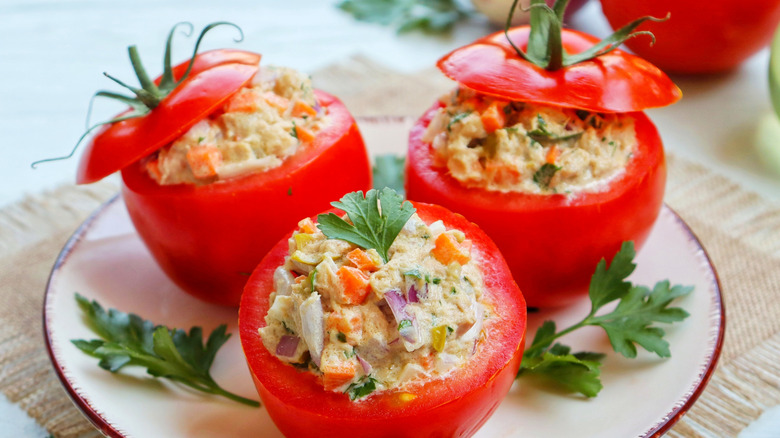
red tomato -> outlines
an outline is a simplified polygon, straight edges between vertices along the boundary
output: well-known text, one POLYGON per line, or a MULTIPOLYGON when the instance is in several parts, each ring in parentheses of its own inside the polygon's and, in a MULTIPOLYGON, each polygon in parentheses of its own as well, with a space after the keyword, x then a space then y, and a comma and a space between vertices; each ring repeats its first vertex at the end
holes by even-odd
POLYGON ((485 298, 492 303, 496 316, 485 320, 483 341, 467 365, 454 371, 443 381, 430 381, 404 390, 418 397, 406 401, 399 391, 382 392, 353 403, 346 394, 324 390, 320 378, 282 362, 266 350, 257 330, 265 325, 265 316, 269 307, 269 295, 273 289, 273 272, 283 261, 288 252, 287 238, 281 240, 260 263, 247 284, 239 312, 240 337, 252 376, 265 408, 282 433, 289 437, 401 437, 465 437, 473 435, 496 408, 508 391, 519 368, 523 349, 526 325, 525 302, 496 246, 479 228, 462 217, 438 206, 415 203, 418 215, 428 224, 441 218, 446 226, 462 230, 473 243, 472 253, 480 261, 485 279, 485 298))
MULTIPOLYGON (((104 126, 91 140, 86 147, 80 162, 77 175, 77 183, 84 184, 97 181, 160 149, 183 134, 196 123, 219 108, 251 79, 258 70, 260 55, 236 50, 213 50, 198 55, 187 79, 172 91, 153 111, 142 117, 125 120, 104 126)), ((173 68, 174 76, 178 78, 185 72, 189 60, 173 68)))
POLYGON ((278 239, 303 217, 326 208, 333 199, 353 190, 367 190, 371 185, 371 171, 365 147, 354 120, 342 103, 326 93, 316 91, 317 100, 328 110, 330 124, 319 132, 311 145, 286 160, 280 167, 221 182, 199 186, 185 184, 161 186, 149 177, 140 161, 122 169, 123 182, 122 193, 132 220, 139 234, 159 265, 176 284, 196 297, 218 304, 238 305, 242 290, 249 274, 278 239))
POLYGON ((638 144, 624 174, 610 182, 608 188, 601 192, 588 192, 569 198, 565 195, 548 195, 498 192, 475 188, 467 188, 448 174, 446 167, 434 166, 431 145, 422 141, 423 134, 440 104, 435 104, 411 130, 406 171, 406 191, 408 198, 425 202, 436 202, 465 216, 476 223, 494 240, 506 259, 529 305, 534 307, 557 306, 569 303, 585 294, 594 268, 602 257, 610 257, 618 251, 623 241, 633 240, 638 248, 644 242, 661 208, 665 184, 666 170, 662 143, 655 127, 645 114, 640 112, 629 114, 634 120, 638 144))
POLYGON ((684 73, 712 73, 732 69, 769 43, 774 30, 780 20, 780 0, 753 0, 746 2, 737 2, 726 0, 629 0, 601 0, 603 11, 612 26, 616 28, 641 16, 650 15, 660 18, 670 14, 669 20, 660 23, 646 22, 637 29, 650 31, 656 36, 656 44, 650 45, 650 36, 640 36, 626 41, 626 45, 639 55, 666 71, 684 73))
MULTIPOLYGON (((531 102, 601 112, 631 112, 669 105, 680 99, 681 91, 665 74, 643 59, 617 49, 598 58, 553 71, 549 71, 521 59, 507 41, 503 32, 497 32, 464 47, 455 50, 438 61, 437 65, 444 74, 463 85, 484 94, 508 100, 531 102)), ((597 38, 574 30, 562 29, 563 48, 570 54, 580 53, 597 43, 597 38)), ((523 51, 527 47, 530 26, 519 26, 508 31, 512 40, 523 51)))

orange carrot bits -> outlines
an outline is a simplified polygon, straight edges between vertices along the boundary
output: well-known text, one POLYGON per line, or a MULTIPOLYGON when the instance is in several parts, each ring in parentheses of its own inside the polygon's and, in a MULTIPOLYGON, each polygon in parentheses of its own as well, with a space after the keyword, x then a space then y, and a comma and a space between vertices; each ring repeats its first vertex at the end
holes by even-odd
POLYGON ((299 125, 294 125, 293 129, 295 133, 295 137, 302 143, 310 143, 314 141, 315 137, 314 132, 303 126, 299 125))
POLYGON ((436 239, 434 247, 432 251, 433 256, 444 265, 448 265, 454 261, 462 265, 467 263, 471 258, 470 254, 471 248, 471 240, 465 240, 459 243, 453 235, 445 232, 440 234, 436 239))
POLYGON ((313 234, 317 232, 317 229, 314 223, 311 219, 312 218, 306 218, 300 221, 299 220, 298 226, 301 232, 309 234, 313 234))
POLYGON ((357 248, 348 253, 346 256, 347 260, 357 268, 362 271, 374 272, 379 269, 379 260, 372 257, 367 251, 357 248))
POLYGON ((305 102, 297 99, 293 105, 292 114, 293 117, 313 116, 317 116, 317 111, 312 106, 305 102))
POLYGON ((548 151, 547 155, 546 156, 546 163, 553 164, 557 161, 561 154, 561 150, 554 145, 552 145, 548 151))
POLYGON ((480 115, 483 126, 486 132, 489 134, 504 127, 506 122, 506 116, 503 111, 504 103, 497 101, 493 101, 480 115))
POLYGON ((350 361, 344 362, 337 362, 328 360, 324 357, 320 367, 323 374, 323 385, 325 390, 334 390, 349 382, 354 378, 356 373, 354 362, 350 361))
POLYGON ((186 158, 194 176, 199 179, 206 179, 211 178, 217 175, 217 168, 222 164, 222 155, 218 148, 211 146, 196 146, 191 148, 187 151, 186 158))
POLYGON ((341 303, 350 305, 361 304, 365 300, 370 290, 369 277, 360 270, 356 268, 348 266, 343 266, 338 269, 337 274, 342 286, 342 293, 340 299, 341 303))
POLYGON ((225 108, 225 112, 256 112, 258 109, 258 96, 256 92, 252 90, 246 89, 238 93, 228 101, 225 108))
POLYGON ((269 105, 277 109, 281 113, 287 110, 290 105, 289 100, 272 92, 267 92, 263 94, 263 97, 269 105))

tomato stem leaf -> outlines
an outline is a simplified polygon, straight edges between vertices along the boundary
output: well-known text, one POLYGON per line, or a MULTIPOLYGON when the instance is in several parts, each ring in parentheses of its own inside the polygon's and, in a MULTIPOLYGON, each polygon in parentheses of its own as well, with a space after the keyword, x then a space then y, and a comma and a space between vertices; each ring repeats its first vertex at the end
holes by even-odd
POLYGON ((506 22, 504 33, 509 43, 519 57, 531 63, 547 70, 553 71, 579 63, 594 59, 608 53, 617 48, 628 39, 641 35, 651 35, 653 45, 656 39, 650 31, 634 31, 638 26, 647 21, 661 22, 667 20, 670 16, 659 18, 648 16, 641 17, 629 23, 587 50, 571 55, 564 50, 562 44, 562 33, 564 12, 570 0, 556 0, 551 9, 544 0, 532 0, 529 8, 525 11, 530 11, 530 29, 526 51, 524 51, 513 42, 509 35, 512 17, 516 11, 519 0, 514 0, 510 9, 506 22))

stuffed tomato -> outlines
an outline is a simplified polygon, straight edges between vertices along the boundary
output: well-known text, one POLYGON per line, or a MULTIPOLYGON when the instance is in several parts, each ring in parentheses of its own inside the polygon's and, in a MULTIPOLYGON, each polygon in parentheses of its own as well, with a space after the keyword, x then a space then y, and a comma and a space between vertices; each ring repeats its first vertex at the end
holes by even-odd
MULTIPOLYGON (((532 27, 524 26, 488 36, 443 57, 437 65, 448 76, 458 82, 457 88, 432 106, 411 130, 406 173, 406 188, 409 199, 438 203, 473 220, 495 241, 507 261, 530 306, 554 306, 567 304, 586 293, 594 265, 615 253, 624 241, 633 241, 639 247, 647 237, 662 205, 666 172, 662 143, 656 128, 641 110, 667 105, 680 98, 679 89, 657 68, 637 57, 603 45, 595 37, 561 28, 559 19, 551 9, 546 19, 557 22, 561 38, 547 40, 532 27), (539 59, 533 57, 534 52, 547 54, 539 59)), ((532 14, 547 7, 533 7, 532 14)))
MULTIPOLYGON (((255 385, 271 418, 285 436, 341 437, 346 431, 354 437, 465 437, 473 435, 494 411, 511 386, 520 365, 526 329, 526 304, 495 244, 475 225, 440 206, 403 202, 410 215, 387 222, 385 229, 396 227, 398 236, 379 240, 392 243, 384 250, 331 237, 334 229, 324 222, 339 216, 332 214, 300 221, 299 228, 278 243, 261 262, 247 284, 238 313, 241 341, 255 385)), ((343 200, 336 206, 347 209, 349 221, 341 225, 372 223, 361 219, 361 212, 348 206, 358 204, 343 200)), ((381 215, 390 214, 402 201, 392 202, 389 188, 381 193, 381 215)), ((365 196, 376 208, 377 192, 372 190, 365 196)), ((346 195, 362 197, 362 193, 346 195)))
POLYGON ((196 55, 192 60, 166 70, 154 83, 138 78, 149 88, 144 97, 156 90, 164 94, 153 106, 122 114, 91 138, 79 167, 78 183, 94 182, 118 170, 122 171, 122 195, 137 232, 161 268, 183 290, 208 302, 237 306, 248 275, 274 243, 301 217, 326 209, 330 200, 349 191, 370 188, 371 178, 367 153, 355 121, 338 98, 312 88, 309 77, 286 67, 259 66, 260 54, 235 50, 217 50, 196 55))

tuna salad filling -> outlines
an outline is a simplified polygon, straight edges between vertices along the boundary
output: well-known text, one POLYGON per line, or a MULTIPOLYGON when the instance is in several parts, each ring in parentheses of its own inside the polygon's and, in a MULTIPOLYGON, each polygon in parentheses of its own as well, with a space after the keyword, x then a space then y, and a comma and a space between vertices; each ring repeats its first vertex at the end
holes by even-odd
POLYGON ((423 137, 423 141, 431 143, 435 165, 447 168, 448 173, 465 186, 481 188, 493 191, 547 194, 603 190, 608 181, 623 172, 634 151, 636 139, 632 117, 619 114, 606 114, 528 103, 503 101, 460 87, 441 99, 442 107, 438 109, 423 137))
POLYGON ((327 238, 310 219, 303 220, 289 241, 289 254, 274 274, 274 287, 265 327, 258 330, 265 347, 281 360, 320 376, 325 390, 343 392, 356 400, 378 391, 397 390, 414 399, 414 384, 444 377, 456 368, 464 366, 476 351, 483 332, 483 320, 491 315, 491 306, 483 300, 483 275, 471 254, 471 243, 460 230, 447 230, 440 220, 427 225, 414 213, 390 247, 386 264, 374 248, 365 250, 343 240, 327 238))
POLYGON ((146 168, 150 176, 161 185, 188 183, 193 184, 207 184, 256 172, 263 172, 281 165, 283 161, 311 143, 317 134, 328 122, 326 109, 318 104, 309 77, 290 68, 267 66, 261 68, 253 80, 229 99, 221 110, 196 124, 178 139, 147 159, 146 168))

